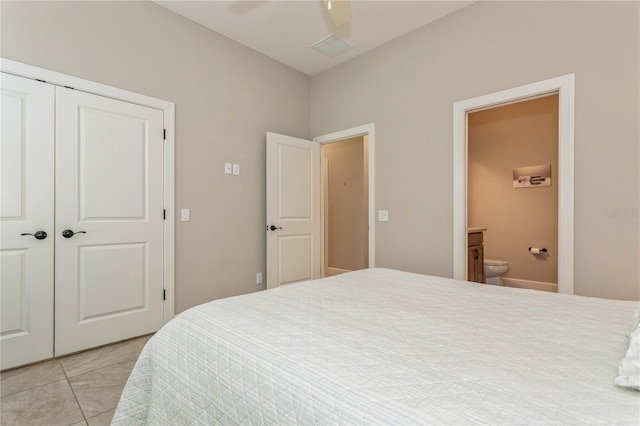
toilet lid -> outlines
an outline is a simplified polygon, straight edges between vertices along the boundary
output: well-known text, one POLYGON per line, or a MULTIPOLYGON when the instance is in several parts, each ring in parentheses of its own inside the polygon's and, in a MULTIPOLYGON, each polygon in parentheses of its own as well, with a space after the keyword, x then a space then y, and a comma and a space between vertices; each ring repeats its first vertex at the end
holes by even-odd
POLYGON ((506 261, 491 259, 484 259, 483 264, 489 266, 503 266, 508 264, 508 262, 506 261))

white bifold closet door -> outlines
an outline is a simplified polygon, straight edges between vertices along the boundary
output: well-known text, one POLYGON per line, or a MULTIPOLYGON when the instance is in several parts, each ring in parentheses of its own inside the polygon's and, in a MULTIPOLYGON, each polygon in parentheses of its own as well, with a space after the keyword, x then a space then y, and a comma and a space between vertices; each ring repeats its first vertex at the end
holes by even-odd
POLYGON ((54 266, 54 86, 2 73, 1 77, 0 202, 0 365, 2 369, 50 358, 53 354, 54 266), (39 231, 38 238, 32 235, 39 231))
POLYGON ((73 352, 156 331, 163 325, 163 112, 152 108, 9 75, 2 73, 2 192, 1 302, 2 306, 1 365, 3 369, 73 352), (48 235, 44 239, 29 235, 43 230, 48 235))
POLYGON ((56 91, 56 199, 55 324, 55 354, 60 355, 158 330, 163 325, 163 113, 159 110, 74 90, 58 87, 56 91))

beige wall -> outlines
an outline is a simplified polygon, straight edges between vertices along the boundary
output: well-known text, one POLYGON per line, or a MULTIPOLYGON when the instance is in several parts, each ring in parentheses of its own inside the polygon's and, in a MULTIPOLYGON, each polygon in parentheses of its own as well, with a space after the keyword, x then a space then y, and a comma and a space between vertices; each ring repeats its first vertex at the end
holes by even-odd
POLYGON ((468 115, 468 226, 487 228, 484 234, 484 252, 485 258, 509 261, 510 270, 503 277, 557 283, 558 223, 558 94, 472 113, 468 115), (551 165, 551 186, 520 188, 513 188, 513 168, 538 165, 551 165), (548 249, 547 255, 534 255, 528 252, 528 247, 544 247, 548 249))
POLYGON ((312 78, 280 64, 148 2, 1 2, 1 55, 7 58, 176 102, 176 208, 192 208, 192 221, 176 223, 176 311, 207 300, 256 290, 255 273, 264 270, 264 133, 268 130, 300 137, 325 134, 371 122, 376 124, 376 208, 390 210, 390 222, 376 223, 376 265, 446 276, 452 276, 452 102, 568 73, 576 73, 575 226, 575 289, 577 294, 630 299, 640 299, 639 270, 639 78, 640 38, 638 20, 639 2, 480 2, 312 78), (221 174, 224 161, 241 163, 243 175, 234 178, 221 174))
POLYGON ((3 57, 174 102, 176 106, 176 213, 181 208, 191 208, 191 222, 176 222, 176 312, 213 299, 264 289, 255 283, 257 272, 265 272, 265 132, 270 131, 309 138, 309 77, 149 2, 11 2, 1 1, 1 53, 3 57), (235 177, 223 175, 223 162, 240 163, 242 175, 235 177))
POLYGON ((640 2, 485 2, 475 4, 311 78, 311 135, 325 134, 374 121, 376 129, 376 209, 389 209, 390 221, 376 223, 376 265, 452 277, 452 207, 452 104, 457 101, 570 73, 576 76, 575 117, 575 292, 582 295, 629 299, 640 299, 639 206, 639 65, 640 43, 639 24, 640 2), (618 217, 610 211, 629 212, 618 217))
POLYGON ((364 136, 322 145, 323 157, 327 162, 327 200, 326 204, 327 219, 325 223, 327 230, 325 243, 328 250, 327 267, 347 270, 359 270, 367 267, 368 249, 367 241, 368 235, 367 220, 368 208, 366 204, 367 184, 365 177, 365 155, 364 136))

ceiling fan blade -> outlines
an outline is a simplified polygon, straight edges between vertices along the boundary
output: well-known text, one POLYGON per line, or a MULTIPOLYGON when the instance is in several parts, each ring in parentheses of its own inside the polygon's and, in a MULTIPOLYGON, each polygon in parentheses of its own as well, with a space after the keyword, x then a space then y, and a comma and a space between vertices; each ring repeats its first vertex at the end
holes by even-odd
POLYGON ((326 3, 328 13, 335 26, 340 26, 351 22, 351 9, 349 0, 325 0, 325 5, 326 3))

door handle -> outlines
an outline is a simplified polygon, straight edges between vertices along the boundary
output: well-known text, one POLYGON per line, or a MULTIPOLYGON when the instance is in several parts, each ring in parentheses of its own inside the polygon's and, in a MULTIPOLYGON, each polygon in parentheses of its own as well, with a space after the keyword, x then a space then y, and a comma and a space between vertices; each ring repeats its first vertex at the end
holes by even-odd
POLYGON ((65 238, 70 238, 74 236, 76 234, 82 233, 86 234, 86 232, 84 231, 77 231, 75 232, 69 229, 64 229, 66 230, 62 231, 62 236, 65 238))
POLYGON ((274 231, 278 229, 283 229, 283 228, 278 226, 272 225, 270 226, 268 226, 267 229, 268 230, 274 231))
POLYGON ((22 233, 21 236, 34 236, 35 239, 41 240, 45 239, 47 237, 47 233, 44 231, 38 231, 33 234, 29 233, 22 233))

